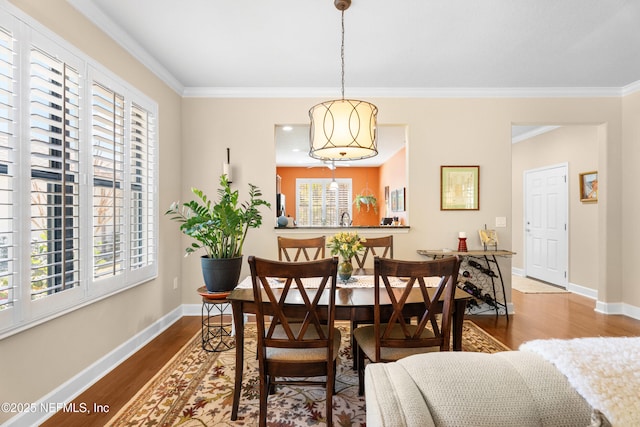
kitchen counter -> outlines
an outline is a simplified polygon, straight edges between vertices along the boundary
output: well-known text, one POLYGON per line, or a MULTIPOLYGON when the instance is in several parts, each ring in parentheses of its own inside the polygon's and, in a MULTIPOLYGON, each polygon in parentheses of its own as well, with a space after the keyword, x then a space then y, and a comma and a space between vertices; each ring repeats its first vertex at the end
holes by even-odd
POLYGON ((397 226, 387 225, 389 226, 382 226, 378 225, 376 226, 352 226, 346 227, 336 226, 330 227, 332 226, 296 227, 274 227, 276 234, 282 234, 289 233, 293 234, 316 233, 321 233, 334 234, 341 231, 346 232, 352 231, 359 232, 370 232, 374 234, 380 233, 383 234, 395 233, 397 234, 406 233, 410 230, 410 226, 405 225, 397 226))

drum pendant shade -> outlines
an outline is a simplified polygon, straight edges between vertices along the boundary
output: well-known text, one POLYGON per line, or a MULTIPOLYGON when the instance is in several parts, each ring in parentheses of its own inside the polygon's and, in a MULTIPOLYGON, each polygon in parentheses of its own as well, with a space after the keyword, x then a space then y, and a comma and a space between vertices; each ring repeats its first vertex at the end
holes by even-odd
POLYGON ((311 120, 310 133, 310 156, 322 160, 354 160, 377 156, 377 106, 364 101, 345 99, 322 102, 311 108, 309 114, 311 120))
POLYGON ((349 99, 344 99, 344 12, 351 4, 351 0, 335 0, 334 4, 342 13, 342 41, 341 48, 342 82, 341 86, 342 98, 337 100, 328 101, 315 105, 309 110, 310 124, 310 148, 309 155, 315 159, 336 161, 365 159, 377 155, 377 107, 369 102, 349 99))

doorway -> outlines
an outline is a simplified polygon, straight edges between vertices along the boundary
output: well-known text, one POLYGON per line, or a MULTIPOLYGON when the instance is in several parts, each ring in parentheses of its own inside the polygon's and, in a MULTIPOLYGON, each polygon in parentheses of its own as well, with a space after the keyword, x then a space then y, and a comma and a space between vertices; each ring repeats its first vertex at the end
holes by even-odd
MULTIPOLYGON (((584 203, 579 197, 579 176, 581 172, 598 170, 599 147, 606 143, 603 125, 593 124, 573 124, 560 126, 512 126, 512 250, 516 253, 512 258, 512 273, 519 276, 536 276, 550 282, 564 287, 569 291, 593 297, 598 287, 598 272, 600 260, 598 253, 598 203, 584 203), (562 223, 566 223, 566 249, 557 249, 564 259, 557 261, 552 270, 560 271, 560 279, 537 274, 536 269, 527 264, 527 256, 536 250, 527 247, 526 231, 527 227, 525 195, 525 171, 541 171, 554 166, 566 166, 566 202, 561 203, 567 208, 565 220, 554 219, 562 223)), ((539 253, 544 254, 542 247, 539 253)))
POLYGON ((568 264, 568 164, 562 164, 525 171, 524 183, 525 241, 525 272, 526 276, 567 288, 568 264))

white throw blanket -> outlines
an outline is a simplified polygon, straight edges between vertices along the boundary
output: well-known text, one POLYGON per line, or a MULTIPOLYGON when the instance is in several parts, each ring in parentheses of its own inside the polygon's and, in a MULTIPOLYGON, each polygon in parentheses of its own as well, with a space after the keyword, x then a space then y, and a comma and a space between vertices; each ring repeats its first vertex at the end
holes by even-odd
POLYGON ((613 426, 640 426, 640 337, 601 337, 597 338, 580 338, 568 340, 553 339, 549 340, 535 340, 522 344, 519 349, 539 354, 545 359, 555 365, 558 370, 564 374, 575 389, 594 409, 598 409, 606 416, 613 426))

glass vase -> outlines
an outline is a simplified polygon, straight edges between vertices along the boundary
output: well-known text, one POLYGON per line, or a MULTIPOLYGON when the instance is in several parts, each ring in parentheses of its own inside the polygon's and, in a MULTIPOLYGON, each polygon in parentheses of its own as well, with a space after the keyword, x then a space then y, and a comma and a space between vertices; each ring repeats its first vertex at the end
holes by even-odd
POLYGON ((338 266, 338 277, 340 281, 346 282, 350 279, 353 272, 353 267, 352 263, 350 259, 344 259, 338 266))

